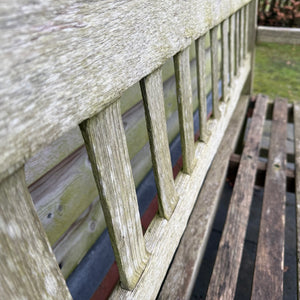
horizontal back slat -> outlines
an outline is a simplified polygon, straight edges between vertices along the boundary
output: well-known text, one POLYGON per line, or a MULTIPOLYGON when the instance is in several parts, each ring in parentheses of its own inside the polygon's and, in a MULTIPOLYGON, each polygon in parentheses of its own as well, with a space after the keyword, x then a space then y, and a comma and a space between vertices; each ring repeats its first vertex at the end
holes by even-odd
POLYGON ((201 1, 193 0, 187 5, 185 1, 155 1, 150 4, 146 0, 123 1, 79 2, 75 0, 52 2, 38 0, 33 4, 26 2, 10 2, 1 6, 0 13, 2 17, 0 28, 0 58, 3 63, 1 69, 0 137, 1 143, 0 179, 12 173, 38 150, 81 122, 97 113, 115 99, 127 88, 151 72, 180 50, 188 46, 192 41, 250 1, 248 0, 201 1))

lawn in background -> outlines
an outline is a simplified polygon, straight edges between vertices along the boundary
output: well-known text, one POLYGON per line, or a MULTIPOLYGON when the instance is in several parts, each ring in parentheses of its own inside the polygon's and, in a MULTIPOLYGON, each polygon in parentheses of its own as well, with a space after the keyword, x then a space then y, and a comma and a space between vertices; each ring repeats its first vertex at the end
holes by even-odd
POLYGON ((286 98, 290 101, 296 100, 300 101, 300 45, 284 45, 272 43, 261 43, 256 46, 255 74, 254 79, 254 94, 262 93, 267 95, 273 99, 276 97, 281 97, 286 98))

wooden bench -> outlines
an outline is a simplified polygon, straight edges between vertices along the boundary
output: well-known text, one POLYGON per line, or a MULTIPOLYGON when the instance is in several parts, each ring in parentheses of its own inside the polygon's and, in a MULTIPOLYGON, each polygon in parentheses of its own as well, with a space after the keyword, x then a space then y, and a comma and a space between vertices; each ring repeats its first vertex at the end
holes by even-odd
MULTIPOLYGON (((231 119, 232 144, 237 138, 237 132, 233 133, 242 123, 241 116, 245 113, 248 97, 252 92, 257 0, 195 1, 153 1, 150 6, 147 1, 118 1, 80 2, 72 0, 50 3, 38 0, 33 3, 6 3, 1 6, 1 56, 3 64, 1 72, 0 133, 0 292, 3 299, 72 299, 71 295, 53 252, 49 240, 33 204, 32 195, 40 190, 32 188, 30 195, 24 173, 24 164, 37 153, 79 126, 89 158, 121 280, 110 296, 115 299, 154 299, 157 295, 184 231, 205 178, 219 147, 226 149, 222 155, 229 156, 232 151, 220 143, 231 119), (122 93, 135 84, 139 84, 139 90, 142 94, 158 198, 158 211, 144 234, 143 232, 120 106, 122 93), (167 132, 163 85, 162 66, 173 57, 183 166, 174 181, 167 132), (194 142, 193 110, 189 51, 194 44, 196 53, 196 69, 199 133, 199 138, 194 142), (207 119, 205 38, 209 34, 211 69, 209 80, 212 92, 212 116, 207 119)), ((241 182, 247 182, 246 205, 249 206, 256 167, 255 163, 261 126, 254 126, 249 133, 253 140, 246 148, 240 164, 252 170, 238 177, 241 182)), ((238 269, 224 266, 228 240, 239 250, 236 260, 240 260, 241 250, 238 246, 244 234, 246 224, 242 220, 236 220, 239 214, 230 213, 232 223, 228 222, 228 236, 221 241, 226 246, 218 257, 216 267, 236 275, 238 269), (242 225, 232 231, 232 224, 239 221, 242 225), (241 235, 232 241, 230 235, 241 235)), ((204 223, 199 232, 206 240, 216 207, 215 201, 205 204, 208 228, 204 223)), ((256 101, 262 109, 255 118, 261 123, 266 101, 256 101)), ((220 194, 221 188, 215 184, 206 193, 220 194)), ((226 172, 225 160, 218 153, 216 159, 222 162, 222 175, 226 172)), ((218 272, 213 277, 216 287, 224 274, 218 272)), ((83 146, 79 147, 72 155, 81 157, 83 146)), ((60 214, 64 208, 59 200, 55 210, 60 214)), ((238 208, 247 219, 247 209, 238 208)), ((47 212, 45 220, 52 219, 52 212, 47 212)), ((240 199, 237 191, 232 205, 240 199)), ((213 289, 208 292, 213 297, 217 289, 213 289)), ((61 231, 54 242, 67 231, 61 231)), ((88 228, 93 231, 95 226, 91 223, 88 228)), ((83 164, 90 165, 86 158, 83 164)))
MULTIPOLYGON (((284 257, 285 240, 286 196, 287 191, 296 192, 296 201, 299 202, 298 188, 299 158, 299 104, 290 107, 294 124, 295 165, 296 183, 295 185, 294 171, 286 167, 287 155, 286 149, 287 139, 288 105, 286 100, 278 99, 273 103, 269 102, 267 97, 261 95, 257 97, 254 111, 248 131, 246 135, 242 154, 238 159, 234 156, 232 157, 243 122, 240 116, 245 116, 247 100, 240 101, 225 134, 200 193, 192 214, 160 293, 160 299, 190 299, 209 236, 227 172, 231 159, 240 165, 230 168, 236 168, 237 173, 224 227, 212 273, 206 295, 206 299, 233 299, 235 295, 242 258, 252 199, 254 184, 264 184, 264 191, 255 264, 253 268, 253 274, 248 273, 248 280, 252 286, 252 292, 251 299, 283 299, 284 257), (267 105, 273 105, 271 133, 268 154, 267 168, 265 168, 259 160, 264 121, 267 114, 267 105), (265 170, 264 179, 255 177, 259 168, 265 170), (289 176, 289 183, 287 188, 287 176, 289 176)), ((297 292, 295 288, 291 297, 296 297, 297 292)), ((297 203, 297 217, 299 214, 299 208, 297 203)), ((251 295, 244 295, 247 299, 251 295)), ((296 253, 294 255, 296 262, 296 253)))

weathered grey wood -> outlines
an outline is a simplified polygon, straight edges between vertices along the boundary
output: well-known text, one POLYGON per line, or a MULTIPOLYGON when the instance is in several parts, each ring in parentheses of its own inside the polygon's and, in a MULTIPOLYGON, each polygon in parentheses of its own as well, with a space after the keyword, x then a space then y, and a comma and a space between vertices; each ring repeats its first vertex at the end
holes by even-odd
POLYGON ((300 28, 290 28, 276 27, 258 26, 257 31, 257 42, 279 43, 280 44, 290 44, 299 45, 300 43, 300 28))
POLYGON ((229 65, 229 50, 228 35, 229 19, 227 19, 222 22, 221 26, 222 34, 222 99, 223 101, 227 101, 229 99, 228 88, 229 65))
POLYGON ((219 106, 218 82, 219 81, 218 72, 218 39, 217 35, 218 31, 218 25, 210 30, 211 51, 211 68, 212 88, 212 102, 213 102, 212 106, 213 108, 212 113, 214 118, 218 119, 220 115, 219 106))
POLYGON ((201 141, 206 142, 208 141, 209 135, 207 127, 207 105, 205 83, 205 63, 206 59, 205 54, 205 36, 201 36, 200 38, 195 41, 196 49, 197 71, 198 96, 199 108, 199 121, 200 139, 201 141))
POLYGON ((153 171, 154 171, 159 201, 159 211, 161 216, 167 219, 170 218, 176 205, 178 200, 178 196, 175 188, 172 169, 171 159, 166 126, 164 102, 163 87, 161 69, 158 69, 141 81, 141 87, 143 96, 148 133, 152 157, 153 171))
POLYGON ((267 98, 262 96, 258 96, 252 120, 247 137, 240 164, 231 199, 228 210, 226 221, 219 246, 217 255, 206 298, 207 299, 232 299, 234 298, 239 269, 242 256, 244 242, 250 210, 259 151, 259 146, 263 130, 263 126, 267 105, 267 98))
POLYGON ((240 66, 241 61, 240 58, 240 30, 241 32, 240 23, 240 11, 237 11, 235 14, 235 73, 238 74, 240 66))
MULTIPOLYGON (((258 161, 257 168, 257 172, 256 176, 255 185, 262 187, 264 187, 265 183, 266 174, 267 168, 267 162, 258 161)), ((228 169, 228 176, 229 180, 235 180, 236 174, 241 160, 241 156, 237 154, 232 154, 230 158, 230 163, 228 169)), ((291 193, 295 193, 295 174, 294 169, 286 167, 286 191, 291 193)))
POLYGON ((56 261, 45 233, 39 220, 35 210, 29 193, 26 186, 24 172, 22 168, 14 174, 3 181, 0 185, 0 267, 0 283, 1 299, 72 299, 56 261))
POLYGON ((271 134, 271 141, 269 151, 268 163, 263 202, 261 217, 258 243, 252 289, 252 299, 282 299, 283 295, 284 252, 285 226, 285 211, 286 189, 286 148, 287 100, 280 99, 275 101, 273 115, 271 134))
POLYGON ((146 248, 151 254, 149 261, 136 287, 133 291, 126 291, 119 286, 114 291, 112 295, 112 299, 154 299, 159 291, 160 287, 184 230, 207 171, 216 152, 237 102, 243 86, 250 70, 250 56, 248 56, 244 66, 242 67, 240 77, 236 78, 231 100, 227 103, 221 102, 220 107, 221 115, 219 120, 211 118, 208 122, 208 127, 212 133, 211 137, 207 143, 200 142, 196 142, 196 164, 191 176, 180 172, 177 176, 175 182, 176 189, 179 195, 179 200, 177 205, 170 220, 167 221, 157 216, 151 223, 145 234, 146 248))
POLYGON ((297 285, 297 293, 299 298, 300 292, 300 106, 299 104, 295 102, 294 105, 293 115, 294 117, 294 134, 295 142, 294 140, 295 152, 295 168, 296 166, 295 175, 295 185, 296 205, 296 213, 297 235, 297 272, 298 276, 297 285))
POLYGON ((159 299, 190 299, 193 288, 210 233, 218 205, 219 199, 223 189, 223 184, 225 180, 230 156, 234 149, 242 127, 248 104, 249 96, 242 96, 232 117, 208 173, 184 233, 169 270, 160 294, 159 299))
POLYGON ((235 15, 232 15, 229 19, 230 24, 229 43, 230 50, 229 59, 230 78, 230 87, 232 88, 233 83, 234 81, 234 77, 236 73, 235 62, 235 21, 235 15))
POLYGON ((149 256, 146 250, 142 230, 135 189, 126 142, 126 140, 120 112, 119 101, 116 101, 103 111, 97 115, 81 124, 81 128, 91 163, 95 179, 97 185, 104 214, 120 275, 122 286, 127 289, 133 289, 145 267, 149 256))
POLYGON ((239 53, 240 63, 243 63, 244 51, 244 40, 245 36, 244 31, 245 31, 244 16, 244 8, 240 8, 242 9, 239 12, 239 19, 240 31, 239 29, 240 36, 239 41, 240 39, 240 49, 239 53))
POLYGON ((245 7, 244 12, 245 27, 244 46, 244 54, 243 58, 244 60, 248 52, 248 41, 249 37, 248 39, 249 27, 249 5, 248 3, 245 7))
POLYGON ((35 153, 84 120, 92 116, 104 108, 129 87, 162 65, 165 61, 208 30, 221 22, 231 14, 251 0, 225 0, 213 5, 205 0, 192 0, 187 7, 185 2, 169 0, 159 0, 149 4, 147 0, 94 2, 71 0, 63 0, 55 3, 47 1, 37 0, 34 5, 30 2, 7 2, 1 6, 1 44, 0 58, 3 63, 1 68, 0 139, 0 151, 2 155, 0 159, 0 180, 13 172, 35 153))
POLYGON ((174 56, 174 59, 176 82, 177 99, 180 130, 181 143, 182 151, 183 167, 183 171, 189 175, 192 171, 194 166, 195 160, 194 130, 193 121, 192 97, 191 82, 191 77, 189 59, 189 49, 187 48, 174 56))
POLYGON ((249 17, 248 38, 248 49, 251 54, 251 71, 248 78, 243 92, 247 94, 252 94, 253 92, 254 73, 255 61, 255 46, 256 42, 257 22, 257 14, 258 0, 252 0, 249 4, 249 17))

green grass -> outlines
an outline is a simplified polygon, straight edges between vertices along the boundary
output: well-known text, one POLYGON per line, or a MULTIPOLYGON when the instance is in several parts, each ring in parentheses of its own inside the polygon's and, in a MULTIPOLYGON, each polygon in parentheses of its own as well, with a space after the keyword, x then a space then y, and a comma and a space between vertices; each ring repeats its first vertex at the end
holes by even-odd
POLYGON ((280 97, 286 98, 290 101, 300 100, 300 45, 286 45, 266 43, 261 43, 256 46, 256 60, 255 65, 254 88, 254 94, 261 93, 270 96, 271 98, 280 97))

